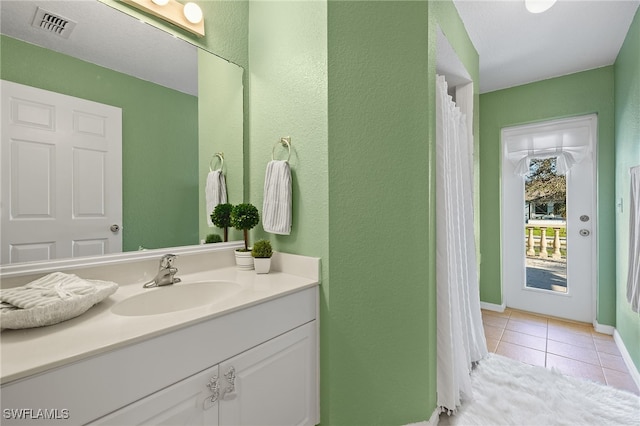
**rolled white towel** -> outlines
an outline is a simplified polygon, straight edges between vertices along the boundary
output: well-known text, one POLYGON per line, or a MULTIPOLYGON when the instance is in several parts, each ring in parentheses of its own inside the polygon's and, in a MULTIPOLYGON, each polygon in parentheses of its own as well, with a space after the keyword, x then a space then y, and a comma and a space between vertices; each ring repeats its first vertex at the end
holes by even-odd
POLYGON ((290 168, 288 162, 283 160, 273 160, 268 163, 265 176, 263 209, 262 220, 264 230, 270 233, 284 235, 289 235, 291 231, 292 213, 292 181, 290 168))
POLYGON ((227 195, 225 177, 221 170, 210 171, 207 177, 205 190, 206 202, 206 215, 208 226, 214 226, 211 220, 211 214, 217 205, 227 203, 227 195))
POLYGON ((20 287, 10 288, 0 290, 0 329, 17 329, 52 325, 80 315, 115 292, 119 286, 113 282, 96 280, 82 279, 72 274, 66 274, 59 272, 54 272, 20 287))

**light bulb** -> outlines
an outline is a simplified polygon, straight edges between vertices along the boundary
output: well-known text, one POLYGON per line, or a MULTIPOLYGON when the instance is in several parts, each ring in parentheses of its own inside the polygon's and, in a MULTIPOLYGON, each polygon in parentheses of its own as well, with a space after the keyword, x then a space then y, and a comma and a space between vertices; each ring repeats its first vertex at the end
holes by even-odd
POLYGON ((183 12, 185 17, 190 23, 195 24, 200 23, 203 18, 203 13, 200 7, 196 3, 189 2, 184 5, 184 10, 183 12))
POLYGON ((159 6, 164 6, 169 3, 167 2, 170 0, 152 0, 153 3, 159 6))
POLYGON ((535 13, 535 14, 544 12, 550 8, 555 4, 556 0, 525 0, 525 5, 527 9, 530 13, 535 13))

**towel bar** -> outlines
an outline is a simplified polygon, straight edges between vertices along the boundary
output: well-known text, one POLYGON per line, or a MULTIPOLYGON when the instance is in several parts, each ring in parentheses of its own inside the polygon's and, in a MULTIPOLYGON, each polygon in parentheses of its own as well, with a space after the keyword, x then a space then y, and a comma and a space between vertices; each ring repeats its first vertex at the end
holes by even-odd
POLYGON ((281 137, 279 141, 275 143, 272 149, 272 160, 275 160, 275 148, 280 144, 288 149, 288 156, 286 161, 289 162, 291 154, 291 138, 290 136, 288 137, 281 137))
POLYGON ((218 159, 220 160, 220 165, 219 169, 215 169, 222 171, 223 166, 224 162, 224 153, 222 152, 218 152, 220 153, 215 153, 212 157, 209 164, 210 171, 214 171, 213 169, 213 165, 215 160, 218 159))

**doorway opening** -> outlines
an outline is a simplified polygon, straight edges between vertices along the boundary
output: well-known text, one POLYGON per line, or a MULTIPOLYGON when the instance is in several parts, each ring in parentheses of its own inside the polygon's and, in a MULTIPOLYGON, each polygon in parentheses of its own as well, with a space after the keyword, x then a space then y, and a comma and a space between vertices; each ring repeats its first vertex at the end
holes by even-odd
POLYGON ((525 177, 525 203, 526 287, 563 293, 567 293, 567 279, 566 188, 566 176, 557 173, 557 157, 537 158, 531 160, 529 172, 525 177))

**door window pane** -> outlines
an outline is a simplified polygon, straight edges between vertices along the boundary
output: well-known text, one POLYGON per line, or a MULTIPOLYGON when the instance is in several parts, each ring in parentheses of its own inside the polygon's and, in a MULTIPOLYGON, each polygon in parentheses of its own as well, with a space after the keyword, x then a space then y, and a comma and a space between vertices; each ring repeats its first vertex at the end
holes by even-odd
POLYGON ((525 180, 525 209, 526 287, 566 293, 567 289, 567 275, 566 203, 566 176, 556 174, 556 158, 532 159, 528 175, 525 180))

